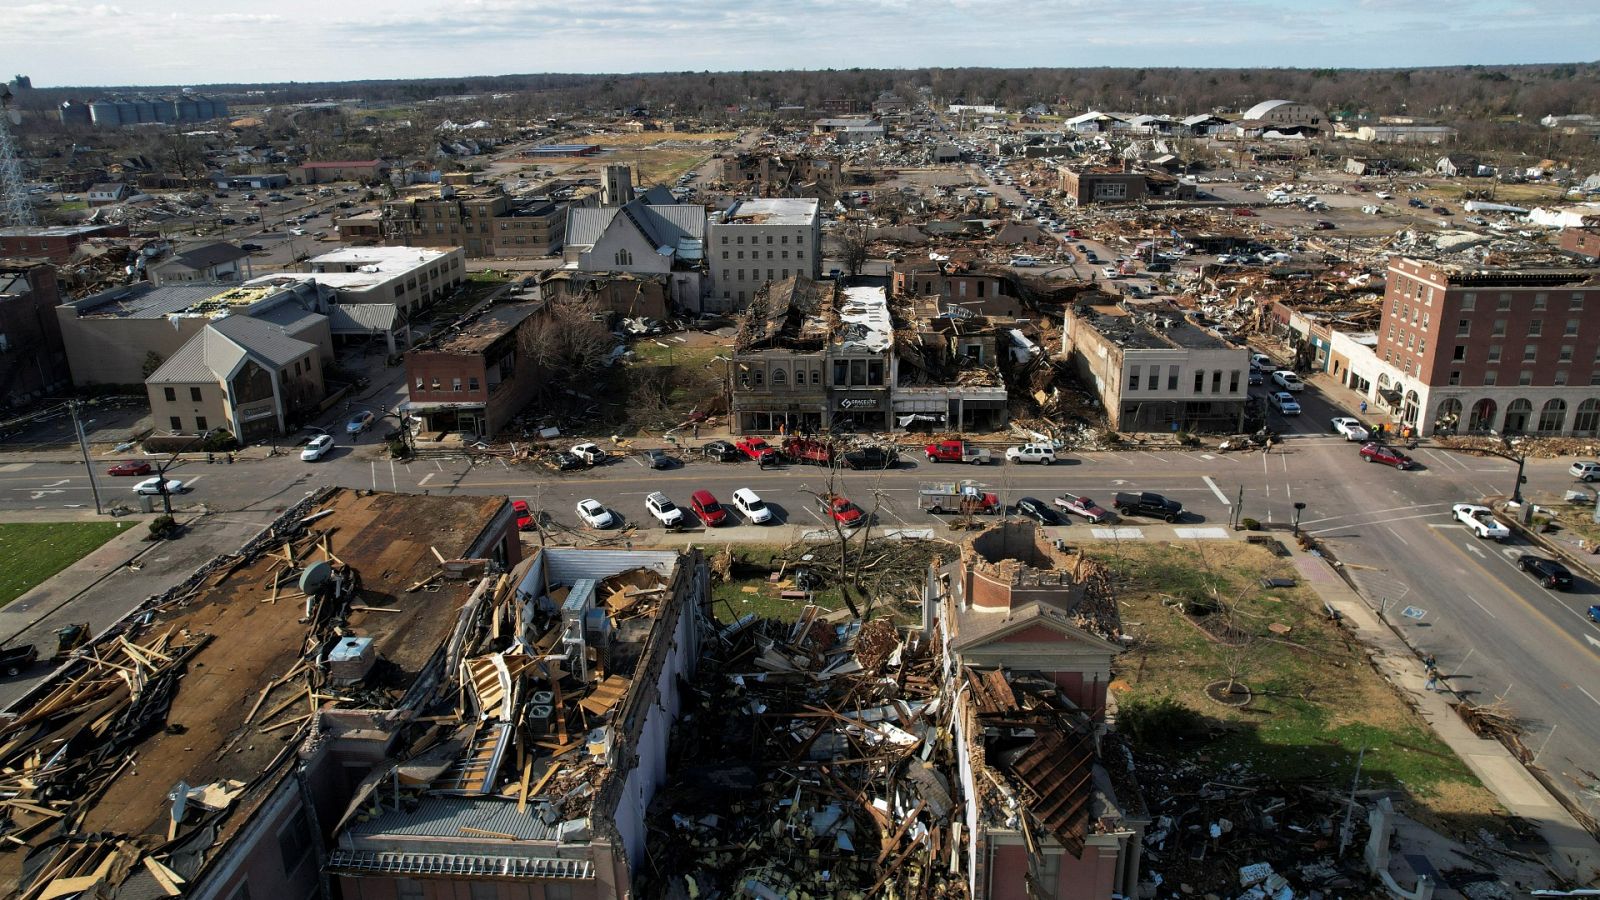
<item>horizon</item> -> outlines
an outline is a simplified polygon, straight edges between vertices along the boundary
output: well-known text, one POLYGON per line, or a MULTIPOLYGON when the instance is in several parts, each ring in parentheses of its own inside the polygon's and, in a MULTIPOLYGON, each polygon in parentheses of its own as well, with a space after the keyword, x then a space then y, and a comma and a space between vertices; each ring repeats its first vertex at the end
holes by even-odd
POLYGON ((604 0, 577 10, 545 0, 450 0, 446 2, 347 0, 334 16, 310 0, 281 0, 269 14, 237 0, 216 0, 199 13, 177 0, 148 0, 135 11, 104 1, 36 0, 10 11, 0 51, 11 71, 28 75, 43 89, 329 83, 511 77, 531 75, 646 76, 663 74, 943 69, 1332 69, 1358 71, 1476 66, 1583 65, 1593 61, 1593 35, 1600 32, 1600 7, 1578 8, 1552 0, 1460 0, 1445 18, 1436 4, 1413 0, 1238 0, 1226 5, 1108 0, 958 0, 914 6, 907 0, 774 0, 757 8, 711 0, 692 5, 604 0), (470 72, 490 61, 534 61, 548 65, 506 65, 523 72, 470 72), (821 24, 814 34, 794 31, 796 21, 821 24))

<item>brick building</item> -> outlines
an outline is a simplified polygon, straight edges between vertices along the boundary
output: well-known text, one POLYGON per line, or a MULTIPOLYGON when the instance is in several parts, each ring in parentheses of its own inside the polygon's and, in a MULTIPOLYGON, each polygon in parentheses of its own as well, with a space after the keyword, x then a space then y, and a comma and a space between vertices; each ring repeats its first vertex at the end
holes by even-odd
POLYGON ((407 246, 461 246, 469 257, 510 256, 547 256, 561 248, 567 212, 566 206, 543 199, 515 199, 496 186, 444 186, 416 188, 399 198, 385 202, 382 209, 383 233, 387 242, 407 246))
POLYGON ((453 327, 439 337, 404 353, 408 390, 407 411, 421 419, 425 433, 455 432, 489 438, 499 433, 531 400, 540 381, 532 361, 526 354, 526 346, 545 306, 542 302, 493 304, 468 323, 453 327))
POLYGON ((29 403, 69 386, 71 381, 66 352, 54 308, 61 302, 54 266, 37 261, 0 259, 0 405, 17 406, 29 403))
POLYGON ((1372 382, 1371 399, 1396 416, 1398 424, 1414 426, 1424 433, 1447 431, 1593 435, 1600 432, 1600 267, 1551 268, 1546 261, 1498 268, 1398 257, 1390 260, 1382 318, 1376 333, 1374 355, 1381 366, 1372 382))
POLYGON ((16 226, 0 228, 0 258, 40 258, 57 264, 66 263, 75 248, 92 238, 128 237, 130 232, 126 224, 110 225, 40 226, 16 226))
POLYGON ((1566 227, 1560 232, 1559 246, 1562 251, 1592 262, 1600 261, 1600 225, 1588 225, 1581 227, 1566 227))
POLYGON ((958 308, 972 315, 1015 317, 1023 315, 1022 299, 1015 278, 1004 272, 973 269, 963 264, 932 262, 916 262, 895 265, 892 286, 895 297, 936 297, 943 313, 958 308))
POLYGON ((388 166, 380 159, 353 161, 309 161, 289 169, 288 174, 291 181, 298 184, 316 184, 341 181, 376 182, 387 174, 388 166))
POLYGON ((1148 200, 1193 200, 1196 194, 1195 184, 1162 172, 1132 170, 1126 166, 1063 166, 1059 170, 1062 190, 1068 201, 1080 206, 1099 203, 1118 203, 1148 200))

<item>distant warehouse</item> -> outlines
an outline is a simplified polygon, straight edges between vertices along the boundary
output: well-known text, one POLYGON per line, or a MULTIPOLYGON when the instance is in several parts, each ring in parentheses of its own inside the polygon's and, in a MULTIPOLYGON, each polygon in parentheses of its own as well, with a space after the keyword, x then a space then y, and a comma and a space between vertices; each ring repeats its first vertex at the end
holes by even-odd
POLYGON ((600 152, 600 146, 589 144, 556 144, 552 145, 541 145, 522 151, 522 156, 532 158, 583 157, 592 156, 600 152))

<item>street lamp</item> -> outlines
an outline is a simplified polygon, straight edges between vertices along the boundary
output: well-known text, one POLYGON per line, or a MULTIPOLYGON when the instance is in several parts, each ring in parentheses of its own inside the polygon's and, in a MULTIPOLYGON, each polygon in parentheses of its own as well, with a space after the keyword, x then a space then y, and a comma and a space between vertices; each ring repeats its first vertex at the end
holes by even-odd
POLYGON ((1300 534, 1299 529, 1302 512, 1306 508, 1307 504, 1301 501, 1297 501, 1293 503, 1294 513, 1292 523, 1292 532, 1297 536, 1300 534))
POLYGON ((1526 478, 1524 474, 1526 454, 1510 452, 1511 443, 1502 435, 1502 443, 1507 449, 1502 451, 1478 447, 1461 447, 1462 452, 1478 453, 1492 456, 1516 462, 1518 467, 1516 478, 1511 497, 1511 501, 1521 506, 1524 501, 1521 491, 1522 485, 1526 483, 1526 478))

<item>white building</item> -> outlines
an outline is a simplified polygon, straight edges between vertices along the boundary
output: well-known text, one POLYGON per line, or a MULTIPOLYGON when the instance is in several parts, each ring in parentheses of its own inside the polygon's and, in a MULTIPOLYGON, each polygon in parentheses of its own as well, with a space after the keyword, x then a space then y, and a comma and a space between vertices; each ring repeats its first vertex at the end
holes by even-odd
POLYGON ((821 274, 821 246, 819 201, 815 199, 748 199, 736 201, 728 210, 711 218, 707 231, 707 258, 712 274, 712 291, 706 308, 726 311, 743 308, 762 285, 798 274, 816 280, 821 274))

